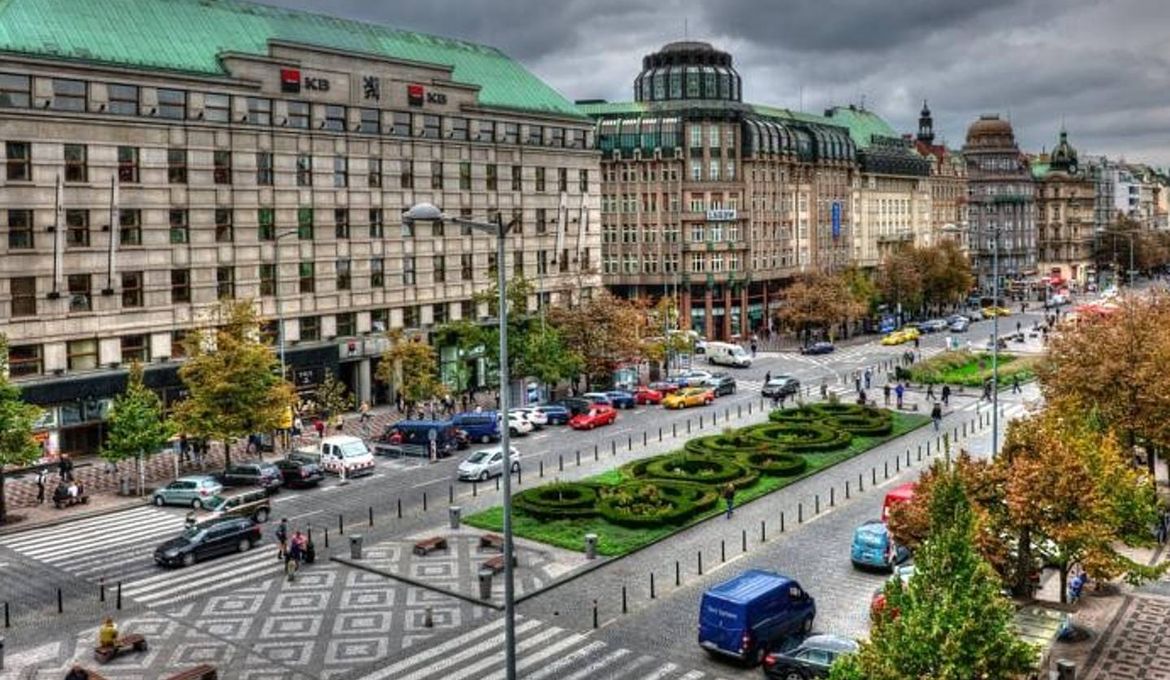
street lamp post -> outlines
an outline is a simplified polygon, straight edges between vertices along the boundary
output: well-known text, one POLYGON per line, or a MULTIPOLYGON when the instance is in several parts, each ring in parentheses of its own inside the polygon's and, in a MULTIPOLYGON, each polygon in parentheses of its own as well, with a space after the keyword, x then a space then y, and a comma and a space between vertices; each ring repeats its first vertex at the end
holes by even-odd
POLYGON ((280 240, 287 237, 298 235, 299 231, 287 231, 276 235, 272 240, 274 244, 275 273, 274 290, 278 321, 278 347, 282 379, 288 379, 286 362, 285 341, 285 325, 283 309, 283 298, 281 292, 281 278, 280 267, 281 263, 280 248, 280 240))
POLYGON ((432 204, 423 202, 415 205, 403 213, 403 222, 409 224, 419 221, 448 221, 498 237, 496 262, 498 293, 499 355, 499 414, 501 418, 500 439, 503 458, 502 488, 503 496, 504 613, 505 621, 505 667, 507 680, 516 680, 515 604, 514 599, 513 546, 511 487, 511 473, 510 433, 507 423, 509 388, 507 336, 507 306, 505 262, 505 235, 517 223, 515 218, 506 226, 498 214, 496 223, 475 221, 445 215, 441 210, 432 204))

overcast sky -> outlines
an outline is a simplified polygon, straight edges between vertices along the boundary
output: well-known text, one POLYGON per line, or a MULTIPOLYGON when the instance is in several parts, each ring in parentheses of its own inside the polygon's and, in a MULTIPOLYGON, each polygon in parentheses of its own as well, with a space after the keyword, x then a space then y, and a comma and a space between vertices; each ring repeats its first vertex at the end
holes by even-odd
POLYGON ((922 99, 929 99, 939 134, 952 147, 961 146, 967 126, 983 112, 1011 118, 1022 148, 1036 152, 1055 145, 1062 120, 1080 154, 1101 154, 1160 165, 1170 164, 1170 4, 1165 0, 719 0, 704 3, 664 0, 260 0, 264 2, 486 43, 507 52, 571 99, 602 98, 617 102, 632 99, 632 85, 644 55, 686 35, 730 52, 743 78, 745 101, 798 108, 818 112, 832 104, 864 103, 902 132, 914 131, 922 99))

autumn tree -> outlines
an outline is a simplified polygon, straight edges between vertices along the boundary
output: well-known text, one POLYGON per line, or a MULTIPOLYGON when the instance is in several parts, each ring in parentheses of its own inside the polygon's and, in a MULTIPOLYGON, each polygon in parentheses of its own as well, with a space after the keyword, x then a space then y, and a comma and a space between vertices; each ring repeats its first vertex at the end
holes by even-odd
POLYGON ((1000 594, 1000 579, 974 547, 975 516, 960 474, 943 461, 938 461, 929 507, 929 530, 926 540, 916 554, 914 574, 904 586, 896 579, 886 582, 884 611, 877 616, 868 641, 861 643, 860 653, 837 660, 829 676, 834 680, 902 680, 906 678, 931 678, 937 680, 970 680, 974 678, 1014 678, 1035 669, 1036 650, 1016 636, 1013 624, 1014 608, 1011 602, 1000 594))
POLYGON ((917 262, 922 280, 923 302, 930 309, 940 312, 947 307, 963 300, 974 284, 974 279, 968 259, 954 241, 947 239, 936 245, 914 249, 913 253, 917 262))
POLYGON ((0 333, 0 525, 7 521, 7 511, 5 490, 6 482, 4 476, 6 468, 27 466, 35 462, 42 454, 41 448, 32 435, 36 421, 41 417, 41 409, 21 400, 19 387, 12 383, 9 378, 8 346, 6 337, 0 333))
POLYGON ((330 419, 355 407, 354 399, 347 386, 334 375, 332 371, 326 371, 325 376, 316 391, 316 400, 319 407, 330 419))
POLYGON ((843 277, 818 272, 802 276, 786 289, 784 303, 778 314, 780 324, 795 331, 804 343, 810 341, 814 331, 821 330, 831 339, 834 335, 834 329, 864 314, 866 308, 857 299, 848 282, 843 277))
POLYGON ((613 372, 623 364, 641 359, 643 350, 642 331, 645 324, 645 311, 638 303, 614 296, 606 291, 600 291, 591 298, 574 307, 556 307, 549 310, 548 322, 556 328, 567 348, 579 354, 584 366, 584 371, 592 380, 607 383, 612 379, 613 372))
POLYGON ((402 395, 408 411, 418 404, 424 403, 445 393, 445 387, 439 378, 437 353, 434 348, 423 341, 421 337, 415 336, 409 337, 400 330, 391 330, 387 335, 391 344, 383 353, 375 377, 379 381, 396 387, 398 393, 402 395))
POLYGON ((876 284, 882 299, 894 309, 909 310, 918 310, 922 306, 924 291, 924 281, 916 249, 911 245, 907 244, 885 255, 880 263, 876 275, 876 284))
POLYGON ((108 414, 106 424, 108 436, 100 452, 101 458, 114 463, 133 458, 138 462, 138 495, 144 494, 144 467, 145 458, 156 453, 163 448, 174 433, 174 426, 165 416, 161 401, 156 393, 145 386, 143 366, 138 362, 133 362, 130 367, 125 391, 114 399, 108 414))
POLYGON ((261 339, 261 320, 250 300, 224 301, 216 310, 212 323, 189 334, 184 344, 188 357, 179 370, 179 375, 189 394, 188 398, 175 405, 173 418, 180 431, 194 437, 224 443, 225 464, 230 464, 230 446, 234 441, 254 433, 274 432, 287 423, 296 398, 293 386, 281 377, 278 359, 272 348, 261 339))

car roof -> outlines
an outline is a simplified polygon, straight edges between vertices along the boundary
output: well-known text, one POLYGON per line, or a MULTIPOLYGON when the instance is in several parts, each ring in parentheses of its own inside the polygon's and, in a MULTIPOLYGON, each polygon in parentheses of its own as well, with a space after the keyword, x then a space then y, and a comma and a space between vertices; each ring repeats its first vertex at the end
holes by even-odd
POLYGON ((816 634, 804 639, 798 647, 806 649, 811 648, 840 652, 856 652, 859 648, 858 643, 854 640, 846 637, 830 634, 816 634))
POLYGON ((726 601, 740 604, 752 601, 761 594, 795 583, 792 579, 774 572, 753 569, 748 570, 729 580, 712 587, 708 592, 726 601))
POLYGON ((206 482, 210 482, 217 483, 217 480, 211 475, 190 475, 186 476, 180 477, 174 481, 199 482, 199 483, 206 482))
POLYGON ((886 524, 880 520, 869 520, 856 528, 854 533, 861 534, 868 534, 884 536, 890 534, 886 524))

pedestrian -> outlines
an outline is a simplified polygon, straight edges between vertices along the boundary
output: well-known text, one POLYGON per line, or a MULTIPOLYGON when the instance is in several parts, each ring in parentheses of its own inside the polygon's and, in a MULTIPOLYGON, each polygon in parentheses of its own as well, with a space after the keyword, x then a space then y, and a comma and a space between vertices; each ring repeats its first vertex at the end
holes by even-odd
POLYGON ((855 371, 854 374, 855 391, 860 393, 862 390, 862 378, 859 372, 855 371))
POLYGON ((751 354, 754 359, 757 354, 758 345, 756 340, 753 338, 750 345, 751 354))
POLYGON ((1013 375, 1012 380, 1012 393, 1015 394, 1022 392, 1018 375, 1013 375))
POLYGON ((361 424, 365 425, 369 421, 370 417, 370 404, 366 401, 362 401, 359 410, 360 415, 359 419, 361 424))
POLYGON ((890 402, 891 392, 891 388, 888 383, 883 386, 884 405, 889 406, 890 402))
POLYGON ((298 529, 292 538, 288 543, 287 553, 285 558, 289 581, 294 581, 296 571, 299 570, 304 555, 305 543, 305 537, 298 529))
POLYGON ((764 381, 765 385, 769 382, 771 381, 771 374, 769 370, 768 372, 766 372, 764 381))
POLYGON ((914 339, 914 345, 915 349, 918 349, 920 344, 920 338, 916 336, 914 339))
POLYGON ((903 409, 905 386, 900 382, 895 386, 896 404, 897 409, 903 409))
POLYGON ((325 434, 326 425, 323 419, 319 417, 314 420, 314 428, 319 438, 323 438, 325 434))
POLYGON ((61 453, 58 460, 58 472, 62 480, 67 481, 71 481, 73 477, 73 464, 68 453, 61 453))
POLYGON ((985 380, 983 388, 983 393, 981 397, 981 401, 985 399, 985 400, 992 401, 992 381, 989 377, 989 379, 985 380))
POLYGON ((863 390, 858 393, 857 404, 861 406, 865 406, 867 402, 867 398, 866 394, 864 390, 863 390))
POLYGON ((1016 326, 1017 331, 1017 335, 1021 334, 1022 330, 1022 323, 1019 321, 1017 321, 1016 326))
POLYGON ((943 405, 949 405, 949 399, 951 395, 951 390, 949 385, 944 384, 942 388, 941 395, 943 405))
POLYGON ((928 400, 933 400, 936 398, 934 392, 934 383, 927 383, 927 390, 925 395, 928 400))
POLYGON ((822 400, 828 400, 828 381, 827 377, 822 379, 820 387, 820 394, 822 400))
POLYGON ((939 402, 935 402, 932 407, 931 418, 933 422, 935 432, 939 431, 942 418, 942 407, 939 402))
POLYGON ((866 390, 869 390, 871 388, 872 376, 872 369, 867 367, 864 372, 864 385, 866 390))
POLYGON ((47 475, 46 469, 42 466, 38 470, 36 477, 37 493, 37 504, 44 504, 45 494, 45 487, 47 475))
POLYGON ((287 518, 282 518, 279 524, 275 530, 275 536, 279 545, 278 556, 278 560, 286 559, 288 539, 288 522, 287 518))
POLYGON ((119 636, 118 628, 111 617, 106 617, 98 632, 98 648, 114 648, 117 644, 119 636))
POLYGON ((735 488, 729 481, 724 488, 723 494, 726 504, 726 516, 729 520, 732 518, 734 506, 734 500, 735 488))
POLYGON ((400 393, 396 395, 396 407, 399 414, 403 414, 405 407, 405 403, 404 396, 400 393))

